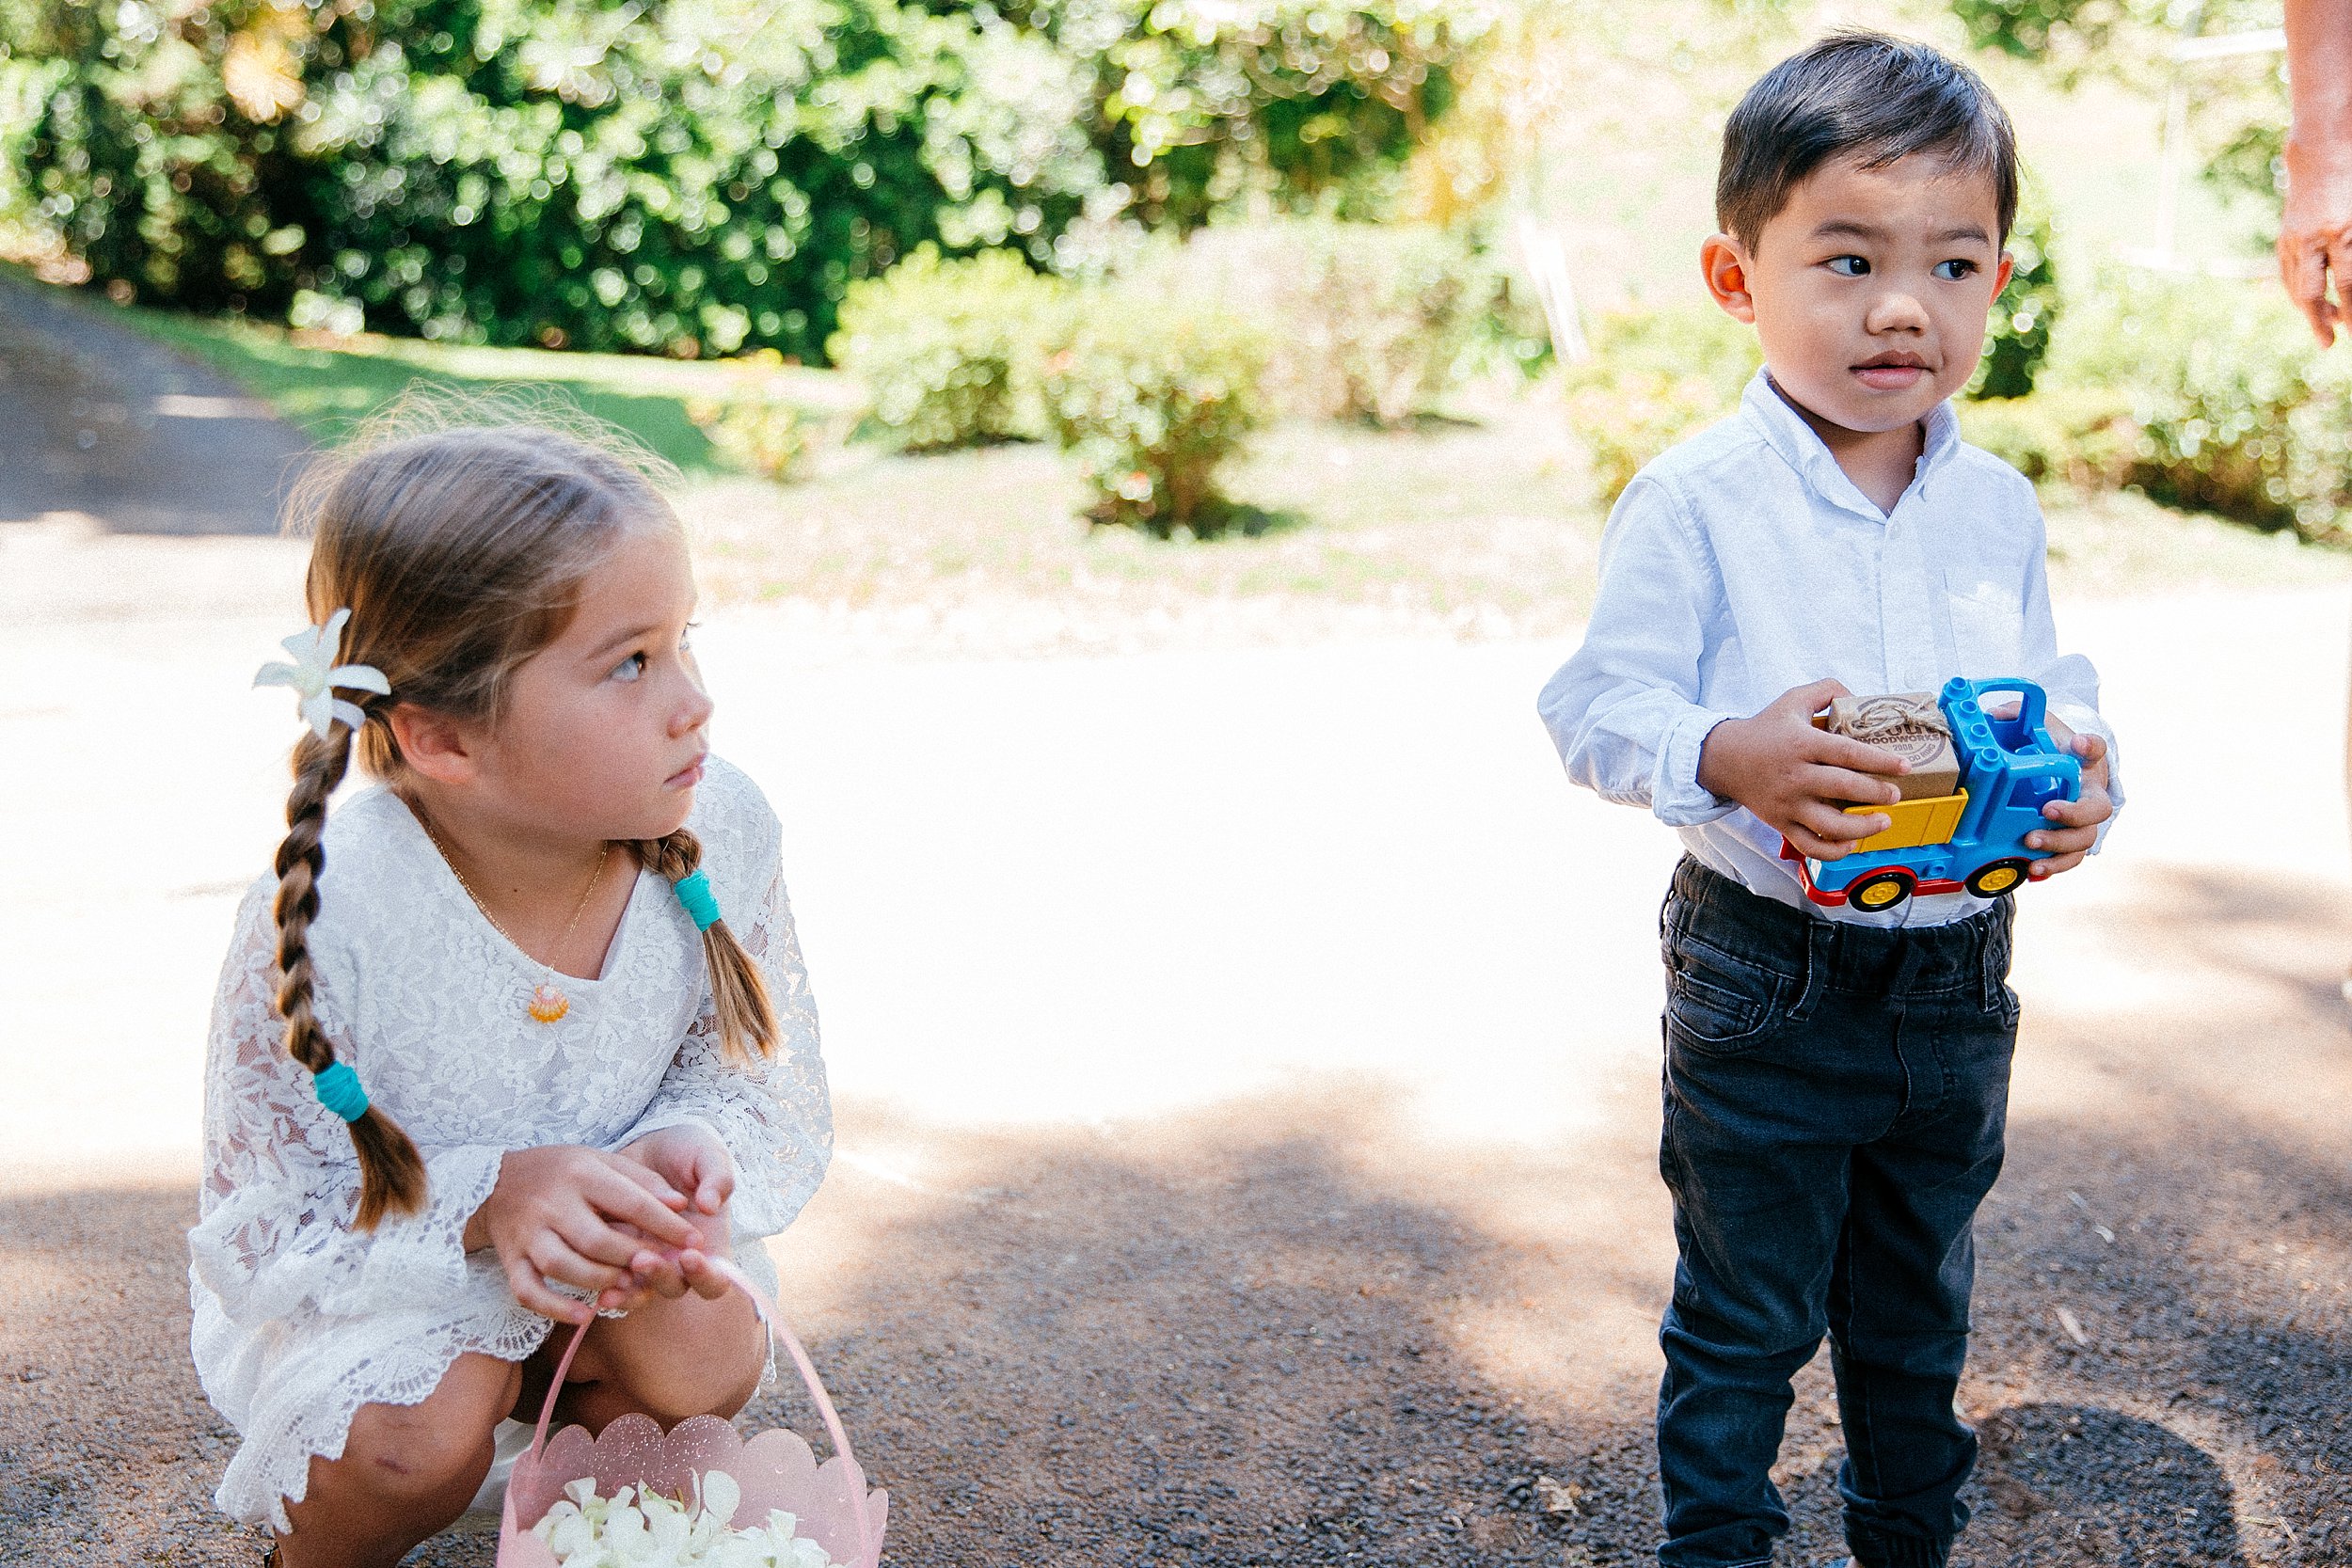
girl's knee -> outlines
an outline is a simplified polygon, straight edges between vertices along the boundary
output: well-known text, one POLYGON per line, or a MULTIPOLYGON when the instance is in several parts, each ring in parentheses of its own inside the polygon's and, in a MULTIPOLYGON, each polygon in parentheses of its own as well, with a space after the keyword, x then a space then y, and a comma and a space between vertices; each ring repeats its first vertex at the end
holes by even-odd
POLYGON ((722 1389, 707 1413, 730 1419, 741 1411, 757 1392, 766 1366, 765 1345, 760 1352, 747 1362, 735 1381, 722 1389))
POLYGON ((766 1342, 755 1323, 738 1350, 733 1333, 726 1335, 722 1350, 706 1339, 688 1354, 676 1354, 681 1345, 614 1370, 628 1402, 667 1427, 695 1416, 733 1417, 746 1405, 757 1390, 766 1364, 766 1342))
POLYGON ((492 1422, 437 1425, 407 1419, 367 1419, 372 1412, 401 1407, 370 1406, 355 1418, 342 1457, 333 1465, 337 1478, 364 1493, 389 1501, 424 1502, 459 1486, 470 1473, 476 1485, 492 1457, 492 1422))
POLYGON ((477 1487, 492 1455, 492 1434, 519 1391, 520 1368, 490 1357, 469 1354, 451 1369, 434 1393, 416 1405, 367 1404, 355 1414, 338 1468, 368 1493, 392 1497, 426 1500, 469 1481, 477 1487))
POLYGON ((763 1358, 738 1369, 727 1363, 643 1369, 624 1381, 628 1402, 667 1428, 695 1416, 734 1417, 749 1402, 758 1386, 765 1363, 763 1358))

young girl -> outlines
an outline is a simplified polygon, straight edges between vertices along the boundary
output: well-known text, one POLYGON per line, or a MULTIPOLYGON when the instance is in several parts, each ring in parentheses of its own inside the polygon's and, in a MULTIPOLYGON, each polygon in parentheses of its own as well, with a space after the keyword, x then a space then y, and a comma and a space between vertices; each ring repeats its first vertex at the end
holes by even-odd
POLYGON ((698 1413, 735 1414, 768 1376, 766 1338, 747 1304, 707 1264, 727 1255, 772 1284, 760 1239, 785 1228, 818 1185, 831 1152, 830 1113, 815 1016, 778 866, 779 825, 755 784, 707 753, 710 711, 686 637, 695 598, 681 531, 643 455, 528 422, 441 428, 359 443, 311 472, 295 505, 314 538, 306 590, 314 629, 287 640, 299 662, 260 675, 303 693, 286 839, 243 905, 215 1007, 206 1080, 207 1176, 192 1241, 193 1356, 209 1398, 244 1437, 215 1497, 233 1516, 272 1526, 279 1568, 387 1568, 465 1511, 485 1485, 501 1420, 534 1417, 571 1324, 592 1323, 558 1412, 595 1430, 630 1410, 670 1424, 698 1413), (379 783, 326 812, 353 750, 379 783))

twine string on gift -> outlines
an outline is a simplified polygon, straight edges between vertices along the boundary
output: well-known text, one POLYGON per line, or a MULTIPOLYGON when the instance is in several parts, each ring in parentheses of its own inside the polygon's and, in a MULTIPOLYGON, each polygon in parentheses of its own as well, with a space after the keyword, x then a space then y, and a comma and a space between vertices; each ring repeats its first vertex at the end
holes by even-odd
MULTIPOLYGON (((774 1302, 729 1259, 709 1258, 710 1266, 747 1296, 771 1336, 788 1354, 817 1408, 837 1456, 843 1461, 859 1540, 859 1562, 871 1563, 877 1560, 871 1512, 864 1473, 855 1458, 838 1414, 803 1345, 785 1322, 774 1302)), ((540 1463, 555 1406, 574 1359, 596 1319, 578 1326, 557 1365, 537 1422, 527 1461, 534 1467, 540 1463)))

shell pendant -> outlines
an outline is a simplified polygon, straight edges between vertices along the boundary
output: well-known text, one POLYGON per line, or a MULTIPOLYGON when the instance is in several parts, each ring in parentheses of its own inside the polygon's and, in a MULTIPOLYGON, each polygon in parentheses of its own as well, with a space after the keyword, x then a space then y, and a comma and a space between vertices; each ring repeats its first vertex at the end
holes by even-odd
POLYGON ((565 1016, 569 1008, 568 999, 551 984, 542 983, 534 989, 526 1009, 532 1018, 544 1024, 552 1024, 565 1016))

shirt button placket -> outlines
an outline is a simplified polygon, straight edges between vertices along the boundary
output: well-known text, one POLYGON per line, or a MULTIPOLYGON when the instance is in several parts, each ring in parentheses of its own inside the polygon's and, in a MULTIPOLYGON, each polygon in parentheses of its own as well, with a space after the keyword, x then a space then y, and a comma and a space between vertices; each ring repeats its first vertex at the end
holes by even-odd
POLYGON ((1941 683, 1934 671, 1933 638, 1920 635, 1943 608, 1929 580, 1918 531, 1903 515, 1907 508, 1899 501, 1896 513, 1885 521, 1882 543, 1882 587, 1881 627, 1885 689, 1892 691, 1932 689, 1941 683))

